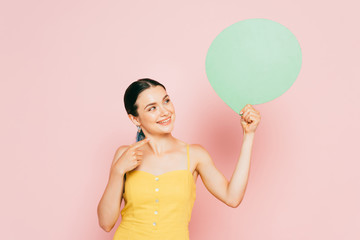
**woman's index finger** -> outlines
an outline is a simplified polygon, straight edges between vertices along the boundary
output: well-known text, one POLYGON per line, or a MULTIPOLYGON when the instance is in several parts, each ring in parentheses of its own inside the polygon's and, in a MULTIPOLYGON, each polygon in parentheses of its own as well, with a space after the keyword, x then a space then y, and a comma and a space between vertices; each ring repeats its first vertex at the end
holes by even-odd
POLYGON ((142 146, 148 142, 149 142, 150 139, 148 138, 146 138, 133 144, 132 147, 134 149, 138 148, 142 146))

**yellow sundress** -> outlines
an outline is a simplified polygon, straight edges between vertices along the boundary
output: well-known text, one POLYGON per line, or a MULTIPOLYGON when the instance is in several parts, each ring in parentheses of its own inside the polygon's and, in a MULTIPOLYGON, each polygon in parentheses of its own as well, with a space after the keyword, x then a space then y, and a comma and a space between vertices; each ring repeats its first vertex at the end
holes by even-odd
POLYGON ((122 219, 114 235, 113 240, 189 240, 189 232, 188 228, 195 199, 196 199, 196 185, 191 171, 190 170, 189 145, 187 143, 187 169, 175 170, 156 175, 140 170, 133 170, 126 173, 126 178, 123 196, 125 205, 121 212, 122 219))

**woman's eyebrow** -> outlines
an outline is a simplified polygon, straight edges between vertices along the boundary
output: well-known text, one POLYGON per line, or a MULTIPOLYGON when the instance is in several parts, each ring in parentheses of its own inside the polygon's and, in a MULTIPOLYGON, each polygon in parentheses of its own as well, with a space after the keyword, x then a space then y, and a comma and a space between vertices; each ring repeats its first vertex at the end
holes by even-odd
MULTIPOLYGON (((146 109, 148 106, 156 104, 155 102, 153 103, 149 103, 151 104, 146 105, 144 109, 146 109)), ((168 95, 168 94, 164 96, 163 99, 164 100, 168 95)))

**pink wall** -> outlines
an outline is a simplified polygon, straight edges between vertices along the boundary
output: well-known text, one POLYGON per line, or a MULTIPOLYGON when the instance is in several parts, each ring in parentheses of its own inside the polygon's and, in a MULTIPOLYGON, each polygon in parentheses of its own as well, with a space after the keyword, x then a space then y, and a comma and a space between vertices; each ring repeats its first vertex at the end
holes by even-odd
POLYGON ((230 179, 238 157, 242 138, 242 134, 239 117, 217 96, 207 80, 205 72, 205 57, 209 46, 218 33, 235 22, 249 18, 268 18, 287 26, 298 39, 302 47, 303 61, 301 72, 295 84, 283 95, 269 103, 253 106, 261 112, 262 119, 255 137, 249 181, 245 197, 238 209, 229 208, 210 194, 199 177, 197 183, 197 196, 190 226, 191 240, 231 239, 235 240, 360 239, 360 195, 358 137, 360 133, 359 88, 359 4, 355 1, 266 1, 122 1, 1 1, 0 6, 0 65, 2 122, 1 127, 1 170, 0 174, 1 204, 0 239, 88 240, 111 239, 121 219, 110 233, 104 232, 98 225, 96 209, 107 182, 109 169, 114 152, 119 145, 132 143, 137 129, 126 116, 122 98, 126 87, 138 78, 149 77, 164 83, 175 104, 177 117, 174 136, 184 141, 202 144, 210 153, 217 167, 230 179))

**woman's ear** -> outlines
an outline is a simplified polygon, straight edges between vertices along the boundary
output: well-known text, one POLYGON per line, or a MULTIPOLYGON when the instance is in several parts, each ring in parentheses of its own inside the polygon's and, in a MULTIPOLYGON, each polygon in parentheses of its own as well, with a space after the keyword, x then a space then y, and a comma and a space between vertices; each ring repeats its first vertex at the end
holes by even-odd
POLYGON ((137 126, 141 125, 140 124, 139 120, 138 122, 138 117, 134 117, 132 114, 128 114, 128 116, 133 123, 137 126))

